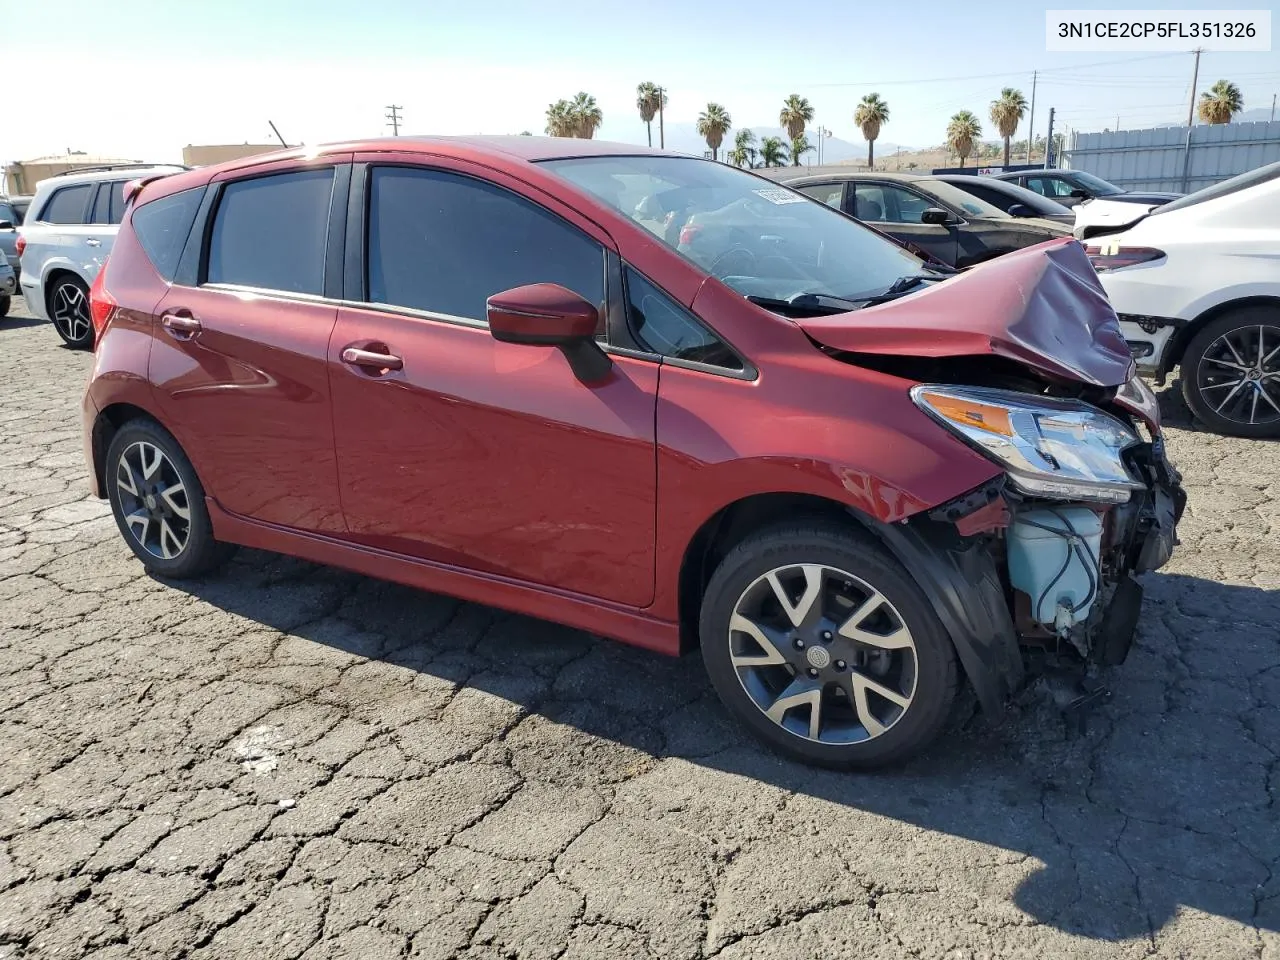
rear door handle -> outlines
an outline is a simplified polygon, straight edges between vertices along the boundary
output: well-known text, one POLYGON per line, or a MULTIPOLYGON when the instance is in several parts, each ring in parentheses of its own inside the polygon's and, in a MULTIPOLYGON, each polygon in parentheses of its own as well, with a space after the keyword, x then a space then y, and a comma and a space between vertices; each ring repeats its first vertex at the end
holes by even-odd
POLYGON ((101 240, 94 238, 87 238, 85 242, 87 245, 96 247, 101 245, 101 240))
POLYGON ((193 317, 169 313, 165 313, 161 319, 162 325, 169 334, 177 339, 191 339, 202 331, 202 323, 193 317))
POLYGON ((379 371, 401 370, 403 366, 403 361, 401 357, 390 354, 371 351, 348 346, 342 351, 341 358, 344 363, 354 366, 379 371))

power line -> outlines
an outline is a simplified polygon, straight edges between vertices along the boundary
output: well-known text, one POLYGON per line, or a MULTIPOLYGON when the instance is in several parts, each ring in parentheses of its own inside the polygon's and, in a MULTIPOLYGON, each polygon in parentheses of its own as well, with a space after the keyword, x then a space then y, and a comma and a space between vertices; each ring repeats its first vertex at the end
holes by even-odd
MULTIPOLYGON (((852 87, 859 86, 880 86, 931 83, 948 83, 965 80, 1003 78, 1025 74, 1022 70, 1008 70, 1003 72, 974 75, 902 80, 889 80, 810 84, 805 85, 811 88, 852 87)), ((1035 72, 1041 73, 1084 70, 1094 66, 1110 66, 1185 55, 1181 52, 1156 54, 1120 60, 1105 61, 1089 64, 1077 64, 1056 68, 1039 69, 1035 72)))

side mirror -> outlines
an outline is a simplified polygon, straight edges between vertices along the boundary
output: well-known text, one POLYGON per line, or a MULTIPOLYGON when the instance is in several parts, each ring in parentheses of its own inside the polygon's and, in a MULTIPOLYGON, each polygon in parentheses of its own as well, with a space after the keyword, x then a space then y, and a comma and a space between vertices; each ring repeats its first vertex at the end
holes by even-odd
POLYGON ((1029 206, 1021 203, 1014 203, 1005 211, 1011 216, 1017 218, 1024 218, 1036 216, 1036 212, 1029 206))
POLYGON ((949 212, 941 208, 935 207, 928 207, 921 214, 921 222, 925 224, 942 225, 946 225, 953 222, 953 217, 949 212))
POLYGON ((613 364, 594 339, 600 318, 599 308, 572 291, 554 283, 540 283, 513 288, 489 297, 486 304, 490 333, 495 340, 506 343, 555 346, 565 355, 579 380, 590 383, 605 379, 613 364))
POLYGON ((11 230, 16 229, 12 221, 6 220, 0 220, 0 230, 11 230))
POLYGON ((1080 188, 1073 188, 1068 196, 1075 199, 1088 199, 1090 196, 1088 192, 1080 188))

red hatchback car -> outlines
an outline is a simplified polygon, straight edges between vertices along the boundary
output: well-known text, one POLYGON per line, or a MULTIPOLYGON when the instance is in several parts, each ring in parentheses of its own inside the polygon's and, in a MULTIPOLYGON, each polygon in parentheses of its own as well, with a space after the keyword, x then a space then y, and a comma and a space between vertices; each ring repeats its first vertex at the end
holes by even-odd
POLYGON ((518 137, 378 140, 281 153, 134 183, 115 249, 91 294, 97 359, 84 402, 85 444, 96 493, 109 498, 125 542, 157 576, 204 575, 243 543, 549 619, 672 655, 698 643, 713 684, 730 710, 775 748, 811 763, 861 767, 905 758, 938 734, 962 680, 996 712, 1038 659, 1087 669, 1125 658, 1139 615, 1142 593, 1133 575, 1167 561, 1185 497, 1164 453, 1155 398, 1140 380, 1083 248, 1068 239, 1021 251, 961 274, 940 273, 850 218, 784 187, 716 162, 593 141, 518 137))

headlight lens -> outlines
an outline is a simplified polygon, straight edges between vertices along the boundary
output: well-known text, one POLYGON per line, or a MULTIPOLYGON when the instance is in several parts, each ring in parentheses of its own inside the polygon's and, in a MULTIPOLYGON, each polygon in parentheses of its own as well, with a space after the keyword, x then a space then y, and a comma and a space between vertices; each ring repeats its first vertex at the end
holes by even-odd
POLYGON ((1142 440, 1128 425, 1088 404, 1072 400, 1032 396, 1012 391, 966 387, 919 385, 910 392, 917 405, 947 428, 1006 468, 1015 487, 1026 493, 1050 498, 1126 502, 1132 490, 1145 488, 1128 471, 1120 454, 1142 440))

